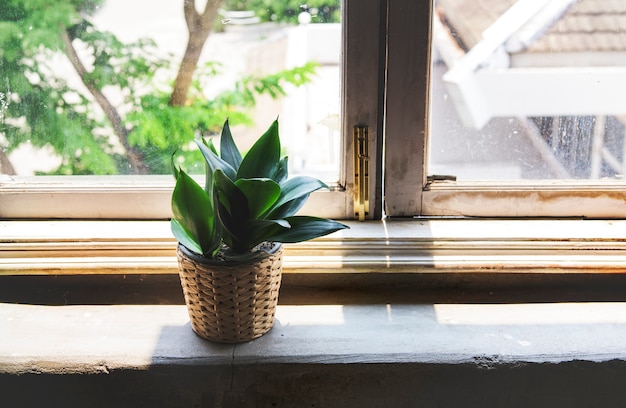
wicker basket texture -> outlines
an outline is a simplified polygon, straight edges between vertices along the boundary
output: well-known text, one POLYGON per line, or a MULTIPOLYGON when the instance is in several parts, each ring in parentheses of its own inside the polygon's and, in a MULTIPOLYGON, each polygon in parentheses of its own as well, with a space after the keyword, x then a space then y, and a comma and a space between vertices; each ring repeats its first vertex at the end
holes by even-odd
POLYGON ((194 255, 180 244, 177 251, 179 267, 179 274, 185 300, 194 332, 206 339, 223 343, 241 343, 260 337, 273 327, 281 280, 283 245, 277 245, 276 251, 261 259, 250 263, 232 264, 205 259, 194 255))

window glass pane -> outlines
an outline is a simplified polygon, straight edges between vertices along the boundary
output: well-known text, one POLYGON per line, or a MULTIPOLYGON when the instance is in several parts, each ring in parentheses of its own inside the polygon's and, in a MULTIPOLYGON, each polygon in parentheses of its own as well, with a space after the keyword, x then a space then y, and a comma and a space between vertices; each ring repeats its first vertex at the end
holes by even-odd
POLYGON ((574 0, 570 1, 480 0, 437 0, 434 21, 433 67, 431 101, 431 138, 429 148, 429 175, 454 175, 458 180, 621 179, 625 171, 624 138, 626 119, 626 1, 574 0))
POLYGON ((205 1, 198 1, 186 16, 201 23, 189 34, 182 0, 54 0, 39 2, 16 0, 3 6, 0 15, 0 173, 21 175, 44 174, 76 175, 81 174, 170 174, 170 156, 175 150, 178 163, 191 172, 203 173, 204 167, 193 142, 194 134, 217 135, 228 116, 237 145, 244 151, 278 118, 284 150, 289 155, 292 175, 304 172, 332 182, 337 180, 339 172, 340 86, 340 0, 313 0, 309 2, 252 0, 229 0, 208 3, 219 7, 206 7, 205 1))

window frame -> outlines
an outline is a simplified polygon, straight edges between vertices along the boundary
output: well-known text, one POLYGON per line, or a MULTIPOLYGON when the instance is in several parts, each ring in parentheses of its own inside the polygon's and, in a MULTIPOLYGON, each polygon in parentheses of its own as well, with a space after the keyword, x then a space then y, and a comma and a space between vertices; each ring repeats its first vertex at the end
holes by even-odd
POLYGON ((429 180, 428 167, 428 146, 430 111, 430 87, 431 51, 433 28, 434 0, 415 2, 408 0, 388 1, 388 46, 386 84, 385 138, 385 170, 384 183, 386 215, 392 217, 566 217, 611 218, 617 219, 626 217, 626 181, 585 180, 502 182, 459 182, 436 178, 429 180))
MULTIPOLYGON (((554 199, 572 195, 570 188, 547 183, 542 191, 536 186, 487 185, 429 181, 425 172, 428 124, 428 63, 416 72, 408 62, 429 61, 429 47, 415 47, 414 44, 428 44, 430 25, 415 24, 415 15, 431 16, 432 1, 418 2, 410 0, 346 0, 347 24, 356 26, 368 38, 389 38, 389 49, 376 40, 362 45, 352 63, 362 60, 375 76, 376 86, 364 86, 365 77, 346 75, 345 85, 362 91, 361 97, 376 96, 367 100, 345 101, 361 108, 345 115, 344 133, 349 134, 356 125, 371 126, 370 139, 374 161, 382 158, 387 169, 384 186, 387 214, 393 215, 382 220, 377 216, 382 198, 380 179, 382 166, 378 166, 370 179, 370 191, 377 191, 376 207, 365 222, 350 222, 351 229, 307 242, 285 246, 285 270, 287 274, 312 274, 322 278, 329 274, 355 274, 361 278, 379 274, 407 273, 411 274, 498 273, 522 274, 533 273, 624 273, 626 269, 626 242, 623 238, 626 220, 602 220, 562 219, 549 212, 550 202, 543 210, 551 219, 495 219, 475 210, 483 207, 484 191, 490 191, 496 207, 499 199, 516 206, 518 213, 508 209, 499 213, 503 218, 507 213, 520 215, 524 204, 535 210, 538 199, 524 201, 524 195, 554 194, 554 199), (443 205, 455 200, 472 207, 479 218, 469 218, 471 207, 451 209, 443 205), (358 17, 359 10, 371 19, 365 24, 358 17), (363 4, 382 13, 369 14, 364 11, 363 4), (382 79, 381 61, 389 68, 382 79), (385 56, 372 64, 372 54, 385 56), (392 22, 404 22, 405 32, 392 22), (388 104, 382 113, 382 95, 388 104)), ((90 190, 80 185, 60 191, 53 182, 34 184, 14 179, 0 183, 0 242, 0 274, 111 274, 176 273, 174 241, 166 220, 173 179, 163 176, 167 181, 144 185, 131 178, 121 187, 103 179, 103 185, 90 190), (122 211, 115 216, 78 212, 87 201, 108 210, 121 202, 135 212, 122 211), (59 196, 54 207, 64 207, 62 213, 49 212, 47 199, 54 199, 59 196), (23 214, 22 220, 6 216, 10 212, 23 214), (60 215, 71 220, 45 220, 60 215), (154 210, 155 200, 163 207, 154 210)), ((325 209, 326 205, 316 199, 337 192, 339 205, 352 219, 351 174, 351 137, 346 137, 344 146, 347 162, 342 177, 346 182, 335 190, 314 195, 310 201, 312 206, 325 209)), ((613 196, 603 198, 617 207, 623 194, 616 186, 613 196)), ((606 186, 587 197, 589 202, 601 202, 606 186)), ((580 183, 577 194, 584 198, 589 183, 580 183)), ((609 217, 613 210, 606 202, 597 209, 610 208, 604 216, 609 217)), ((557 210, 572 201, 555 205, 557 210)))
MULTIPOLYGON (((171 218, 171 195, 174 185, 172 176, 163 175, 155 176, 51 176, 17 177, 0 175, 0 219, 12 220, 27 219, 88 219, 111 220, 161 220, 171 218)), ((342 218, 350 207, 349 190, 339 185, 330 185, 330 191, 322 191, 312 194, 300 212, 328 218, 342 218)))
MULTIPOLYGON (((313 193, 301 212, 306 214, 338 219, 350 219, 354 217, 353 188, 353 147, 352 134, 354 126, 367 126, 370 130, 369 135, 372 158, 379 157, 382 137, 382 60, 381 55, 384 51, 383 35, 384 25, 383 0, 344 0, 342 11, 342 84, 341 97, 342 133, 341 150, 343 154, 338 182, 330 185, 330 191, 320 191, 313 193), (358 73, 351 76, 347 72, 358 73)), ((0 175, 0 219, 166 219, 171 217, 170 198, 174 183, 171 176, 37 176, 33 177, 0 175)), ((378 176, 369 178, 369 191, 380 191, 381 168, 378 164, 379 159, 372 159, 370 171, 378 176)), ((381 195, 377 194, 368 219, 380 219, 382 206, 381 195)))

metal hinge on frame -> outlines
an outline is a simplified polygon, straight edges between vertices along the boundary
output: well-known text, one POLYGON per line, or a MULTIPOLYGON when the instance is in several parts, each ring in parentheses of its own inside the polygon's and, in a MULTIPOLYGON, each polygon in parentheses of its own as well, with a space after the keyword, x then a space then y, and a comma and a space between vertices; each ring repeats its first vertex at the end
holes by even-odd
POLYGON ((354 212, 355 218, 361 221, 365 220, 370 211, 369 194, 369 148, 368 144, 369 136, 369 128, 365 126, 355 126, 353 129, 354 145, 354 212))

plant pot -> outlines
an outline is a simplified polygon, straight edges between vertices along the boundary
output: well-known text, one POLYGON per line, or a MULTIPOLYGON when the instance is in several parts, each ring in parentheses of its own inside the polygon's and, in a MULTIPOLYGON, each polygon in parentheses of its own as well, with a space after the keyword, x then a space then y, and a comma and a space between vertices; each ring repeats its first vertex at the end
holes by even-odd
POLYGON ((281 280, 283 244, 275 244, 269 254, 253 261, 242 263, 219 261, 198 256, 179 243, 177 251, 180 278, 185 300, 194 332, 203 338, 217 342, 228 343, 241 343, 260 337, 273 327, 281 280))

